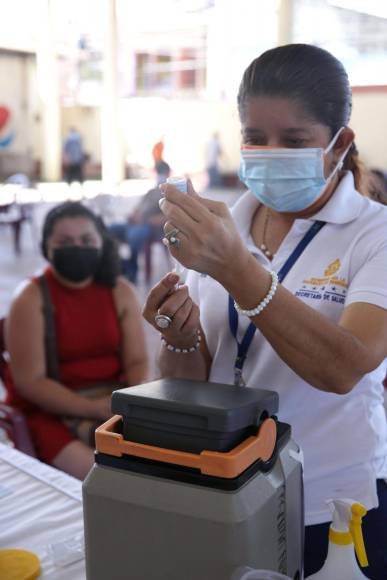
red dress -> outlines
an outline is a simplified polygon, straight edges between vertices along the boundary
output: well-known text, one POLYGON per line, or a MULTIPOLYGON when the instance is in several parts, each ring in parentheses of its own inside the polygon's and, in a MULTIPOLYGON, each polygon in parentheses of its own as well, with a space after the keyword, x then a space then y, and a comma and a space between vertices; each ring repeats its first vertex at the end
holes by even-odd
MULTIPOLYGON (((97 383, 112 382, 120 379, 122 369, 120 351, 121 333, 113 296, 112 289, 94 282, 84 288, 75 289, 64 286, 54 277, 51 269, 47 269, 45 273, 54 310, 60 378, 62 384, 73 390, 97 383)), ((43 411, 23 398, 16 391, 8 368, 8 378, 6 382, 8 403, 22 410, 26 417, 38 455, 44 461, 50 463, 55 457, 74 437, 57 416, 43 411)))

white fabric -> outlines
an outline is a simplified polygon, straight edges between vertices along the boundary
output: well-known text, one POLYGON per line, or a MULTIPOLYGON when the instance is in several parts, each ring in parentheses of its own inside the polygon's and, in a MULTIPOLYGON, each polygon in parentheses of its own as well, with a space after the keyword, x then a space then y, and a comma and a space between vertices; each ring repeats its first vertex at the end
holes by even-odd
MULTIPOLYGON (((350 497, 362 502, 369 509, 377 506, 375 478, 387 478, 387 432, 382 383, 386 373, 386 361, 360 381, 348 395, 342 396, 320 391, 310 386, 291 370, 277 355, 268 343, 257 330, 243 369, 243 378, 250 387, 263 388, 278 391, 280 401, 279 419, 291 424, 294 439, 302 446, 305 457, 305 496, 307 525, 330 521, 331 517, 325 502, 328 498, 350 497)), ((338 321, 345 307, 354 302, 366 302, 387 309, 387 208, 364 197, 354 190, 352 173, 345 173, 334 194, 322 210, 311 219, 297 219, 271 263, 254 244, 249 232, 252 218, 259 202, 247 191, 233 207, 232 213, 241 235, 249 249, 266 268, 278 271, 315 220, 322 220, 327 222, 286 276, 282 285, 312 308, 317 310, 333 321, 338 321)), ((209 380, 224 383, 232 383, 234 375, 233 367, 236 355, 236 343, 229 330, 228 315, 228 295, 218 283, 209 277, 191 271, 187 279, 192 299, 200 305, 202 326, 213 361, 209 380)), ((242 338, 250 321, 244 317, 239 317, 238 340, 242 338)))
POLYGON ((0 549, 9 549, 14 548, 30 550, 38 556, 41 562, 42 573, 40 577, 44 580, 86 580, 84 558, 65 567, 57 567, 48 547, 52 544, 83 536, 83 526, 81 482, 14 449, 0 443, 0 549))

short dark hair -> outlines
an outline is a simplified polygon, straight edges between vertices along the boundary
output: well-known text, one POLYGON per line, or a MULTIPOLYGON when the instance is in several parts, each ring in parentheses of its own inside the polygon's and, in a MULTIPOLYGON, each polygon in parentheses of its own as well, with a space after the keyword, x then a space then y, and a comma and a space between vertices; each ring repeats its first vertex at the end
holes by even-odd
POLYGON ((95 282, 113 288, 120 273, 120 264, 117 243, 108 231, 101 217, 97 215, 84 205, 78 202, 67 201, 51 209, 45 217, 42 230, 41 248, 43 256, 48 260, 48 240, 54 229, 55 224, 62 219, 66 218, 83 217, 93 222, 103 241, 102 250, 98 268, 94 276, 95 282))
MULTIPOLYGON (((352 107, 352 95, 348 77, 342 63, 327 51, 316 46, 305 44, 289 44, 266 51, 253 61, 245 71, 240 86, 238 96, 238 107, 241 120, 243 120, 244 108, 248 99, 260 96, 279 97, 290 99, 300 104, 307 115, 330 129, 331 138, 335 135, 340 128, 348 125, 350 119, 352 107)), ((358 160, 358 152, 353 142, 344 162, 344 168, 352 171, 355 178, 356 185, 359 189, 362 176, 358 160)))

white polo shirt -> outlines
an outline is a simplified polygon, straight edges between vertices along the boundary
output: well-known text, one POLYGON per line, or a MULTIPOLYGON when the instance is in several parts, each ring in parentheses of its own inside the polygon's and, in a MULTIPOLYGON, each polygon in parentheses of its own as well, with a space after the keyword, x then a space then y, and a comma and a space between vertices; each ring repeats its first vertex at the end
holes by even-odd
MULTIPOLYGON (((349 497, 361 502, 369 509, 377 506, 376 478, 387 478, 387 431, 382 382, 386 374, 387 360, 362 379, 348 395, 339 395, 323 392, 311 386, 290 369, 277 355, 271 346, 257 329, 243 368, 243 377, 249 387, 273 390, 279 393, 280 408, 278 418, 291 425, 293 436, 303 449, 305 461, 304 468, 306 525, 331 521, 331 515, 326 503, 326 499, 349 497)), ((250 235, 251 220, 259 202, 250 192, 245 193, 232 208, 232 214, 240 233, 248 248, 263 266, 278 272, 294 249, 316 219, 327 223, 310 243, 284 279, 283 286, 306 304, 334 321, 338 321, 345 307, 354 302, 365 302, 387 309, 387 208, 364 197, 355 190, 352 173, 346 172, 330 200, 312 219, 296 219, 271 263, 255 245, 250 235)), ((229 329, 228 312, 228 294, 221 285, 208 276, 190 272, 187 279, 191 296, 200 307, 202 324, 209 350, 213 360, 209 380, 213 382, 233 383, 237 345, 229 329)), ((238 341, 242 338, 250 322, 248 318, 239 316, 238 341)))

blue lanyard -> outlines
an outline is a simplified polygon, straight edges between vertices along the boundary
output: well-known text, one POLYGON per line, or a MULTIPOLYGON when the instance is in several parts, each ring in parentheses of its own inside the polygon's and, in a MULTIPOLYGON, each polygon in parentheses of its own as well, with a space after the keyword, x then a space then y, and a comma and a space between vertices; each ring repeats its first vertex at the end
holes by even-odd
MULTIPOLYGON (((229 322, 230 330, 237 343, 237 355, 234 366, 235 377, 233 383, 242 386, 244 385, 242 377, 242 369, 245 361, 257 327, 251 322, 246 331, 240 343, 237 338, 238 320, 238 314, 234 306, 234 299, 229 295, 229 322)), ((306 233, 286 261, 278 273, 278 280, 280 284, 309 244, 326 223, 322 221, 316 221, 306 233)))

